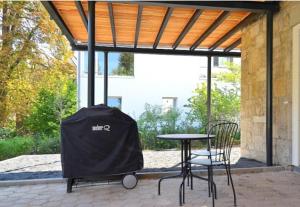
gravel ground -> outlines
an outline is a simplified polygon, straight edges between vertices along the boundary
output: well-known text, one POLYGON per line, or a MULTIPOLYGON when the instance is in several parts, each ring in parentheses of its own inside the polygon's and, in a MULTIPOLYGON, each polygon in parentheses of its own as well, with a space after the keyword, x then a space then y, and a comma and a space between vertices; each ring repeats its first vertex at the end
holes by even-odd
MULTIPOLYGON (((60 154, 45 154, 43 155, 24 155, 13 158, 8 160, 0 161, 0 180, 12 180, 29 179, 52 178, 57 178, 62 177, 60 157, 60 154)), ((179 166, 178 164, 181 158, 181 154, 179 150, 154 151, 150 150, 143 151, 144 161, 144 172, 162 171, 175 170, 179 170, 179 166)), ((257 166, 258 163, 254 161, 244 160, 241 163, 240 154, 240 148, 236 147, 232 149, 231 162, 232 164, 236 164, 236 167, 242 167, 257 166)))
MULTIPOLYGON (((24 155, 16 157, 11 159, 5 160, 0 162, 0 173, 7 173, 30 172, 38 172, 57 171, 61 171, 60 154, 45 154, 43 155, 24 155)), ((180 160, 180 151, 176 150, 158 151, 147 150, 143 151, 144 161, 144 169, 151 168, 171 168, 176 166, 180 160)), ((239 160, 240 156, 240 149, 236 147, 232 149, 232 164, 235 164, 239 160)))

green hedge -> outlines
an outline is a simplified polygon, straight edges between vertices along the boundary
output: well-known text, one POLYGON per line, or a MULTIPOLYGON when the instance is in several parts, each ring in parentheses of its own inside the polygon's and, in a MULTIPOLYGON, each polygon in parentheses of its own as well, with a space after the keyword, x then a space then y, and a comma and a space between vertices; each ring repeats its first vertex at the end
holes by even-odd
POLYGON ((3 160, 11 158, 22 155, 35 154, 55 154, 60 153, 60 139, 58 138, 40 137, 13 137, 15 138, 1 139, 0 140, 0 160, 3 160))
POLYGON ((31 154, 33 149, 34 143, 34 142, 33 138, 29 137, 15 137, 13 138, 0 140, 0 160, 4 160, 7 159, 21 155, 27 154, 31 154))

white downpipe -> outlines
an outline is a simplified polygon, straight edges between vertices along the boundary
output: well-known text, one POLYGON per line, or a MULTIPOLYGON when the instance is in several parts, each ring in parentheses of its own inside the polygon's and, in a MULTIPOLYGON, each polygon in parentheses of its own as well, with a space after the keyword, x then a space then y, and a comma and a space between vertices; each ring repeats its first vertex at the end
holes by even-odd
POLYGON ((300 24, 297 25, 293 27, 293 40, 292 45, 293 49, 292 60, 292 78, 293 76, 292 83, 292 164, 295 166, 299 166, 300 162, 300 108, 300 55, 300 24))

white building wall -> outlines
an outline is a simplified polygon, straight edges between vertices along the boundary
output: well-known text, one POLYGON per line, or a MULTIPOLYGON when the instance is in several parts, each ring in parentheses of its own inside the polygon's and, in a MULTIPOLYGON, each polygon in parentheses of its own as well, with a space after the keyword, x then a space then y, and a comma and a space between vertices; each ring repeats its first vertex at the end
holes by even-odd
MULTIPOLYGON (((134 77, 118 76, 109 76, 108 81, 108 96, 118 97, 122 97, 122 105, 121 110, 126 113, 137 119, 142 112, 144 112, 144 107, 146 103, 153 105, 162 105, 162 97, 173 97, 177 98, 176 107, 183 111, 185 110, 184 105, 188 103, 187 100, 193 95, 193 91, 199 83, 206 82, 207 66, 207 57, 185 56, 155 55, 143 54, 134 54, 134 77)), ((83 69, 83 53, 81 53, 78 66, 80 83, 79 88, 79 107, 86 107, 87 103, 87 75, 83 69)), ((95 93, 95 103, 98 104, 103 103, 103 76, 96 74, 95 93)), ((214 71, 219 69, 215 67, 214 71)))

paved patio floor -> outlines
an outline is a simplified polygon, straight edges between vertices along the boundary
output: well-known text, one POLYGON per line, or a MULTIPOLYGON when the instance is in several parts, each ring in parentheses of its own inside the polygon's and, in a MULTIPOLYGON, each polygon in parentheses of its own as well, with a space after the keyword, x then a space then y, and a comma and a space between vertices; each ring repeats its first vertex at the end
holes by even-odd
MULTIPOLYGON (((11 206, 28 206, 32 207, 39 206, 61 206, 66 207, 70 206, 74 207, 79 206, 120 207, 148 207, 163 206, 174 207, 178 206, 178 188, 180 181, 179 179, 165 181, 162 184, 162 196, 157 196, 157 180, 141 180, 136 188, 132 190, 126 190, 120 185, 115 184, 109 185, 103 185, 75 188, 73 193, 69 194, 65 193, 66 188, 65 184, 54 184, 32 185, 13 187, 0 187, 0 206, 6 207, 11 206)), ((233 175, 237 192, 238 202, 238 206, 253 207, 298 207, 300 202, 300 174, 295 173, 288 171, 282 171, 280 172, 272 172, 252 174, 233 175)), ((195 181, 195 186, 193 191, 189 190, 186 191, 186 204, 183 206, 195 206, 206 207, 211 206, 211 200, 207 195, 207 184, 203 181, 195 181)), ((226 185, 226 177, 222 176, 216 176, 217 189, 219 198, 216 202, 216 206, 222 207, 233 206, 233 198, 231 188, 226 185)))

